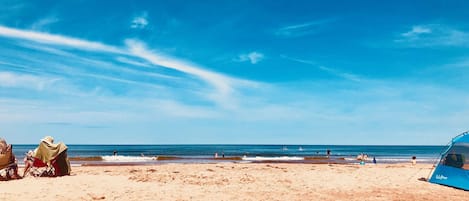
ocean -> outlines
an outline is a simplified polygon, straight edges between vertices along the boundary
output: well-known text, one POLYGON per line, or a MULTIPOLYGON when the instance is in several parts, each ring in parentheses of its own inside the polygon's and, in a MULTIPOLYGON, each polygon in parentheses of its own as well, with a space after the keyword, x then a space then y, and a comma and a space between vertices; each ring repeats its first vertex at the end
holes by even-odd
MULTIPOLYGON (((111 164, 115 163, 124 164, 137 164, 182 163, 201 163, 224 162, 286 162, 309 163, 359 163, 356 159, 359 154, 366 154, 370 163, 375 156, 377 163, 401 163, 410 162, 412 157, 416 156, 418 163, 433 163, 437 162, 439 155, 447 147, 443 146, 388 146, 366 145, 68 145, 68 155, 73 165, 94 164, 111 164), (330 150, 330 154, 327 158, 327 150, 330 150)), ((34 150, 38 145, 18 145, 13 145, 14 152, 20 164, 23 162, 23 158, 28 150, 34 150)))

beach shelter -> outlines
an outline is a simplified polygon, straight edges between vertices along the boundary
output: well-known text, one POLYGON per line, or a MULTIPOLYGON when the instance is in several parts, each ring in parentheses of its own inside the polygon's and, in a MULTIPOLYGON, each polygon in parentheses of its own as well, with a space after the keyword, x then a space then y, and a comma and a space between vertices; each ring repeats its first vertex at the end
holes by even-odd
POLYGON ((7 145, 5 140, 1 139, 0 140, 0 179, 3 179, 3 172, 5 172, 5 178, 8 178, 10 174, 10 170, 15 164, 14 160, 12 160, 12 150, 10 145, 7 145))
POLYGON ((468 131, 453 138, 448 147, 441 155, 439 162, 431 174, 429 182, 458 188, 466 190, 469 190, 469 131, 468 131))
POLYGON ((47 136, 43 139, 42 139, 37 149, 33 152, 34 161, 33 166, 35 167, 52 166, 54 169, 54 176, 70 175, 71 168, 70 167, 70 163, 67 154, 68 147, 62 142, 55 144, 53 143, 54 139, 50 136, 47 136))

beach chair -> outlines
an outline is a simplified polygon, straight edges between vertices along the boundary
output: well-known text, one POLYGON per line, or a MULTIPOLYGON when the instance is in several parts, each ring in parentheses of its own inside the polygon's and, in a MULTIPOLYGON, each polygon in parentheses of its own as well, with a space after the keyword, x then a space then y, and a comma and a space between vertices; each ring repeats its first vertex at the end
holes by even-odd
POLYGON ((32 167, 30 173, 34 176, 53 176, 51 177, 70 175, 71 168, 70 167, 70 163, 68 159, 67 152, 68 148, 64 143, 60 143, 54 144, 52 137, 49 136, 42 139, 38 147, 33 154, 33 162, 32 167))
POLYGON ((4 149, 4 151, 0 153, 0 180, 6 180, 15 179, 19 178, 19 177, 16 172, 18 167, 15 161, 14 154, 13 156, 12 150, 12 146, 8 144, 8 147, 4 149))
POLYGON ((55 172, 53 168, 47 164, 43 162, 40 159, 34 158, 31 166, 26 168, 24 175, 31 175, 37 177, 53 177, 55 174, 55 172))

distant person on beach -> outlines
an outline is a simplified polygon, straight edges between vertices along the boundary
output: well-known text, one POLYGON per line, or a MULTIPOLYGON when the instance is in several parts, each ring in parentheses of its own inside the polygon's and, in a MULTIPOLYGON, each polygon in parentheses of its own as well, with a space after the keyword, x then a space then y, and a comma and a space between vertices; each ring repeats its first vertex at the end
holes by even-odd
POLYGON ((216 152, 215 151, 214 158, 218 158, 218 153, 216 152))
POLYGON ((327 154, 328 159, 330 156, 331 151, 329 149, 328 148, 326 152, 327 154))
POLYGON ((412 160, 411 163, 412 161, 412 166, 415 166, 417 162, 416 160, 416 156, 412 156, 412 160))
POLYGON ((374 156, 373 159, 373 164, 377 164, 376 158, 374 156))
POLYGON ((113 152, 113 156, 117 156, 117 151, 115 149, 113 152))
POLYGON ((222 158, 225 158, 224 152, 222 152, 222 158))

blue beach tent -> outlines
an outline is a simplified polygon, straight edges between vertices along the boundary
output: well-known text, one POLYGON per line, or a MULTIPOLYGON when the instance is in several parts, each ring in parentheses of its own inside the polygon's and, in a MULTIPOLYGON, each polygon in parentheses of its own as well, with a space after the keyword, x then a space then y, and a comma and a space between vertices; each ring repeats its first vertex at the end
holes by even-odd
POLYGON ((430 177, 429 182, 458 188, 466 190, 469 190, 469 131, 461 134, 452 139, 447 150, 445 150, 441 156, 440 160, 430 177))

